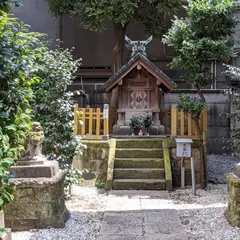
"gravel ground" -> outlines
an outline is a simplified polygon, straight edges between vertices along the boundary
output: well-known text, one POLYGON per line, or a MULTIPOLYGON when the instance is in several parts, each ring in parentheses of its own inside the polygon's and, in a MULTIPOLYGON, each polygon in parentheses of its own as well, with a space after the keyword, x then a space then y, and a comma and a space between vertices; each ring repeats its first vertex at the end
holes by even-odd
POLYGON ((209 181, 213 183, 226 183, 226 177, 227 175, 231 170, 234 165, 240 162, 240 160, 239 158, 227 155, 217 155, 211 154, 213 155, 208 155, 208 167, 209 181))
POLYGON ((190 189, 179 189, 170 193, 170 195, 176 205, 180 219, 186 230, 188 234, 190 240, 240 240, 240 228, 230 226, 224 216, 224 212, 226 208, 227 204, 227 198, 226 194, 227 190, 227 184, 209 184, 207 190, 197 190, 197 196, 193 196, 190 189))
POLYGON ((13 240, 95 240, 100 230, 102 220, 104 212, 107 196, 106 190, 99 190, 95 188, 88 188, 84 187, 74 186, 72 191, 73 195, 71 199, 66 202, 67 208, 71 211, 70 219, 66 222, 65 228, 59 229, 52 228, 48 229, 44 229, 39 231, 21 232, 13 233, 13 240))
MULTIPOLYGON (((179 216, 189 236, 189 240, 240 240, 240 228, 231 227, 225 219, 224 214, 227 204, 227 195, 226 197, 227 188, 226 184, 218 184, 226 182, 226 176, 231 170, 234 164, 240 162, 239 158, 225 155, 209 155, 208 159, 209 179, 212 183, 208 186, 207 190, 197 190, 197 196, 193 196, 190 189, 179 189, 170 193, 170 195, 174 202, 174 206, 178 211, 179 216)), ((13 240, 96 240, 99 233, 104 212, 106 205, 107 195, 106 191, 93 188, 74 186, 72 199, 65 202, 72 215, 63 229, 46 229, 27 232, 21 232, 13 233, 13 240)))

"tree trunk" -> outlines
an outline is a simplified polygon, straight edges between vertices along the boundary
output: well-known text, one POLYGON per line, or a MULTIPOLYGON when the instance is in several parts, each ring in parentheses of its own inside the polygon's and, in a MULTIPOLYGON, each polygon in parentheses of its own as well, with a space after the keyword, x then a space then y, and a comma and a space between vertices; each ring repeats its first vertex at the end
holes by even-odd
MULTIPOLYGON (((205 149, 202 138, 201 133, 199 122, 200 114, 198 117, 194 119, 196 126, 197 133, 198 137, 198 141, 200 148, 200 163, 201 181, 201 188, 203 189, 207 187, 207 169, 205 155, 205 149)), ((205 104, 206 102, 206 100, 203 94, 199 85, 197 83, 196 85, 197 91, 200 98, 205 104)))
MULTIPOLYGON (((126 24, 123 26, 119 23, 113 23, 114 32, 115 38, 115 44, 113 49, 114 65, 114 73, 118 71, 123 65, 123 56, 124 38, 126 30, 128 24, 126 24)), ((117 108, 118 104, 118 87, 115 87, 112 91, 112 95, 110 105, 111 108, 117 108)))
POLYGON ((201 189, 205 189, 207 186, 206 178, 207 180, 206 171, 206 167, 204 155, 204 145, 202 139, 200 127, 199 122, 199 116, 198 116, 194 118, 194 120, 196 127, 198 137, 198 141, 200 149, 200 171, 201 189))
POLYGON ((203 102, 206 102, 205 98, 203 94, 199 85, 197 83, 196 86, 198 94, 203 102))

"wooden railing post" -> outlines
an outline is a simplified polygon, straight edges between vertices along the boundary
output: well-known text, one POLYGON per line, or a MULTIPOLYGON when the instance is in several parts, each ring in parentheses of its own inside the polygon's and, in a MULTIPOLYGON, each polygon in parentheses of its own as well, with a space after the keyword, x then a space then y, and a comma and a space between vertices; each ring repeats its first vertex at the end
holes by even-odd
POLYGON ((104 104, 103 114, 104 124, 104 132, 103 134, 105 138, 107 137, 108 139, 109 133, 109 106, 108 104, 104 104))
POLYGON ((74 134, 77 135, 78 133, 79 120, 78 119, 78 104, 75 104, 74 107, 74 134))
POLYGON ((82 110, 82 114, 81 119, 83 123, 81 127, 81 135, 84 136, 85 135, 85 131, 86 119, 85 121, 86 115, 86 110, 84 107, 82 110))
POLYGON ((187 121, 188 127, 188 136, 191 137, 192 135, 192 119, 190 114, 189 113, 187 119, 189 120, 187 121))
POLYGON ((183 137, 184 137, 184 134, 185 130, 184 132, 185 124, 185 116, 184 112, 181 111, 180 114, 180 136, 183 137))
POLYGON ((96 115, 96 135, 99 136, 100 134, 100 120, 101 122, 100 117, 101 112, 100 108, 97 108, 96 115))
POLYGON ((89 135, 92 135, 93 131, 93 109, 91 108, 89 108, 89 132, 88 130, 89 135))
POLYGON ((177 135, 177 111, 176 106, 173 106, 172 104, 171 111, 171 136, 176 137, 177 135))

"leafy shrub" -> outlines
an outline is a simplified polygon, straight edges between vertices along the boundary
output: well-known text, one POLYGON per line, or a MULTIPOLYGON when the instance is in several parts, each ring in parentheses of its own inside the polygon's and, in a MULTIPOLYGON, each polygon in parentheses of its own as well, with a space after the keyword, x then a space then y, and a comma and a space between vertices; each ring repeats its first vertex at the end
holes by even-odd
POLYGON ((140 116, 132 116, 131 120, 130 118, 130 122, 129 124, 132 131, 133 129, 134 134, 137 135, 139 131, 139 130, 143 128, 143 116, 139 115, 140 116))
POLYGON ((36 69, 36 59, 42 55, 43 49, 40 42, 42 35, 38 33, 29 32, 29 27, 22 23, 18 23, 16 19, 8 17, 6 13, 0 11, 0 95, 0 211, 12 198, 12 189, 8 182, 9 176, 7 169, 16 162, 21 151, 24 150, 24 144, 26 132, 31 128, 32 118, 32 113, 31 106, 33 94, 31 86, 34 83, 38 80, 35 73, 36 69))
POLYGON ((179 101, 177 106, 178 110, 182 111, 185 113, 190 114, 193 119, 198 119, 202 111, 206 105, 204 101, 200 100, 199 98, 193 97, 183 94, 180 97, 179 101))
POLYGON ((152 118, 150 115, 147 115, 143 117, 143 124, 144 128, 148 129, 153 123, 152 118))
POLYGON ((47 51, 41 59, 39 59, 39 68, 37 73, 40 78, 39 83, 35 84, 34 91, 37 107, 38 105, 37 121, 41 122, 45 135, 45 140, 43 148, 44 153, 48 156, 49 159, 54 159, 59 161, 60 167, 66 171, 66 181, 70 184, 77 183, 82 172, 76 169, 71 170, 70 166, 74 155, 82 153, 82 149, 86 147, 82 144, 80 136, 76 136, 73 131, 74 127, 73 116, 73 103, 72 98, 75 93, 67 91, 67 86, 71 84, 74 78, 73 75, 77 70, 80 64, 81 59, 75 60, 73 59, 72 50, 67 50, 58 49, 53 51, 47 51))

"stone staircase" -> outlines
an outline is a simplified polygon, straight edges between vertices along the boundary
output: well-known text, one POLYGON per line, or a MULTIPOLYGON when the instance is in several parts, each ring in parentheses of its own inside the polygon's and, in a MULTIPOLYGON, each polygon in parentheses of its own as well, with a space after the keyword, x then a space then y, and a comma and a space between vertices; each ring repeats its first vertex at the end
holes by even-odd
POLYGON ((162 190, 166 189, 165 176, 164 164, 163 155, 163 142, 164 138, 134 138, 129 139, 117 139, 116 143, 115 158, 114 162, 113 179, 113 189, 119 189, 152 190, 162 190))

